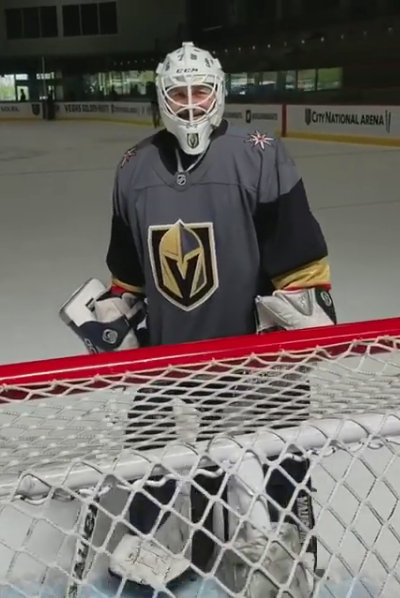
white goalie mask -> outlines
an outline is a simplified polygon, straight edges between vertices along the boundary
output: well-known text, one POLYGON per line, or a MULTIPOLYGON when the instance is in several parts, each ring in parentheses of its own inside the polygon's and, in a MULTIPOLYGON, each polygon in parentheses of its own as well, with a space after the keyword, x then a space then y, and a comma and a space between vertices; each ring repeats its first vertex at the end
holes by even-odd
POLYGON ((225 76, 219 61, 207 51, 198 48, 191 42, 184 42, 180 48, 167 55, 164 61, 158 65, 156 73, 156 85, 160 112, 165 128, 176 137, 182 150, 189 155, 198 155, 205 151, 209 144, 211 135, 221 122, 224 110, 225 94, 225 76))

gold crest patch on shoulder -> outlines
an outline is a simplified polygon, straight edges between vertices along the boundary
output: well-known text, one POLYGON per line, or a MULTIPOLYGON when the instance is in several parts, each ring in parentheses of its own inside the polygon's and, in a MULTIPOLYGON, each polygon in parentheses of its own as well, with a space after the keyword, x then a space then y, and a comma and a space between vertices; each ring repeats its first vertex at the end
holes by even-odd
POLYGON ((122 159, 120 164, 120 168, 123 168, 132 158, 136 156, 136 146, 135 146, 126 151, 122 159))
POLYGON ((272 146, 273 142, 275 141, 274 137, 271 137, 264 133, 260 132, 257 129, 255 132, 249 135, 246 141, 251 144, 255 147, 260 147, 263 151, 266 146, 272 146))
POLYGON ((218 287, 218 276, 216 258, 214 232, 212 223, 192 223, 188 224, 178 220, 175 224, 160 226, 150 226, 148 232, 148 245, 154 281, 159 292, 169 301, 181 309, 188 311, 194 309, 209 299, 218 287))

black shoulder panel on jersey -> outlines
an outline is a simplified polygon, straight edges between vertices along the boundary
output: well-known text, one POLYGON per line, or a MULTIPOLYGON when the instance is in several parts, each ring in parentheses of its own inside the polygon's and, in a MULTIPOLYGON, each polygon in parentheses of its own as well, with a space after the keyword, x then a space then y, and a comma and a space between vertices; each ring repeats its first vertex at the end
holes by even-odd
POLYGON ((118 214, 114 214, 112 219, 111 236, 106 259, 107 265, 112 275, 124 283, 133 286, 140 287, 144 286, 144 277, 138 253, 129 227, 118 214))
POLYGON ((311 212, 302 180, 300 179, 289 191, 281 195, 274 201, 267 203, 259 203, 254 218, 260 250, 262 271, 265 275, 272 279, 284 273, 295 269, 303 265, 327 256, 327 246, 321 228, 311 212))
POLYGON ((140 141, 137 145, 137 149, 140 150, 145 148, 149 146, 150 145, 154 145, 158 147, 160 142, 165 136, 170 135, 165 129, 161 129, 163 130, 158 131, 152 135, 140 141))

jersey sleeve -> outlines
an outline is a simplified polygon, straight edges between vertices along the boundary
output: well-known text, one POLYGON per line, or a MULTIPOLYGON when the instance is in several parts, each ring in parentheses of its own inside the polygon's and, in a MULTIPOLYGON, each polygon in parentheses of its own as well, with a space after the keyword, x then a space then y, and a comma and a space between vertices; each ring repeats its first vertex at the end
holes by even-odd
POLYGON ((111 232, 106 261, 108 267, 111 273, 113 283, 134 293, 144 294, 144 276, 138 252, 134 240, 131 227, 127 215, 127 209, 129 178, 123 167, 119 166, 115 178, 113 193, 111 232))
POLYGON ((293 161, 286 151, 281 141, 276 138, 271 147, 264 150, 258 191, 258 200, 254 218, 259 245, 261 261, 261 275, 267 277, 276 289, 319 286, 330 287, 330 274, 327 245, 319 224, 311 212, 304 184, 293 161))

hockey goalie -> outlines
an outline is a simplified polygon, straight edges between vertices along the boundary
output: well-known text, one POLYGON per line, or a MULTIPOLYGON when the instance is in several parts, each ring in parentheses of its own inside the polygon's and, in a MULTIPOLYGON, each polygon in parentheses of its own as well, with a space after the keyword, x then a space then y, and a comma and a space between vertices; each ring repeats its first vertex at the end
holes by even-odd
MULTIPOLYGON (((156 88, 164 128, 129 150, 118 165, 114 185, 111 235, 106 261, 113 280, 108 288, 92 278, 61 309, 61 316, 93 352, 172 344, 222 337, 334 324, 335 313, 330 292, 330 273, 324 236, 310 209, 302 179, 282 143, 269 132, 246 130, 232 126, 224 119, 225 77, 218 59, 188 41, 167 56, 157 69, 156 88)), ((313 519, 309 462, 300 455, 289 455, 276 466, 264 464, 258 455, 248 452, 233 470, 217 462, 191 479, 153 479, 145 488, 133 485, 129 512, 129 528, 110 558, 110 574, 139 588, 168 589, 177 596, 196 596, 195 585, 199 576, 217 580, 216 596, 239 594, 248 598, 311 598, 317 545, 312 535, 313 519)), ((193 445, 203 436, 205 423, 212 431, 227 397, 235 400, 235 390, 201 384, 201 389, 195 386, 174 396, 158 391, 155 396, 174 417, 176 438, 193 445)), ((154 393, 148 387, 133 403, 154 400, 154 393)), ((301 410, 307 403, 307 387, 298 388, 301 410)), ((134 436, 135 410, 133 405, 128 427, 134 436)), ((268 410, 263 420, 268 426, 268 410)))

